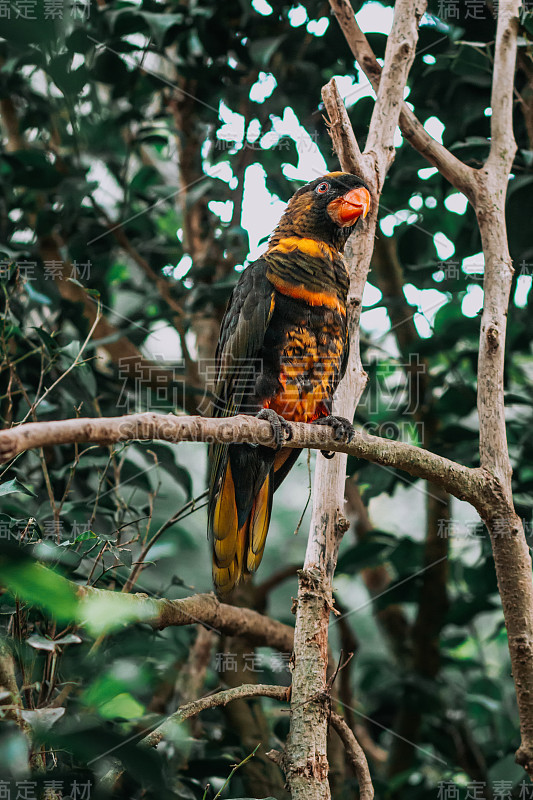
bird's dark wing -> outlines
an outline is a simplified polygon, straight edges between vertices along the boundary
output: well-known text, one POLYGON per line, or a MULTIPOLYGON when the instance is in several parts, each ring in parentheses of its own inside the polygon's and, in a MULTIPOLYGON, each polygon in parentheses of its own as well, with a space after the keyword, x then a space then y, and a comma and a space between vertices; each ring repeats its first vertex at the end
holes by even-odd
POLYGON ((347 323, 346 330, 346 335, 340 368, 338 380, 335 386, 334 392, 340 382, 344 377, 347 367, 349 358, 350 350, 349 327, 347 323))
MULTIPOLYGON (((266 332, 274 310, 275 301, 274 288, 266 276, 266 263, 260 258, 244 271, 230 298, 222 324, 216 356, 216 378, 213 392, 214 398, 213 417, 231 416, 247 410, 246 403, 253 391, 261 365, 258 360, 266 332)), ((217 543, 218 550, 228 550, 228 563, 237 549, 236 539, 240 528, 235 501, 235 492, 253 495, 261 488, 265 475, 254 476, 248 469, 235 487, 229 464, 229 444, 215 443, 210 449, 209 501, 209 534, 217 543)), ((219 563, 225 576, 227 564, 219 553, 219 563)), ((271 490, 269 490, 268 506, 271 506, 271 490)))
POLYGON ((274 310, 274 288, 266 276, 266 261, 259 259, 244 271, 231 296, 223 319, 216 354, 216 378, 213 392, 214 398, 213 417, 230 416, 240 413, 245 396, 253 393, 254 384, 261 366, 258 359, 266 331, 274 310))

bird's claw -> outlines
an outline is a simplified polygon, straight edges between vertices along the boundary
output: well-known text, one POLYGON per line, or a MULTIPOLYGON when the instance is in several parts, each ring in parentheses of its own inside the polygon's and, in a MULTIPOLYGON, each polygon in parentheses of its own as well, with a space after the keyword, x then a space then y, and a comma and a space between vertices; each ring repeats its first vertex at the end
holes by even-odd
MULTIPOLYGON (((329 415, 329 416, 316 419, 313 424, 332 427, 334 430, 336 441, 349 443, 353 438, 355 434, 353 426, 348 419, 339 416, 329 415)), ((325 458, 332 459, 335 453, 331 451, 320 451, 325 458)))
POLYGON ((268 421, 270 423, 275 444, 275 451, 277 452, 282 448, 284 443, 292 438, 292 429, 289 423, 272 409, 262 409, 256 416, 256 418, 268 421))

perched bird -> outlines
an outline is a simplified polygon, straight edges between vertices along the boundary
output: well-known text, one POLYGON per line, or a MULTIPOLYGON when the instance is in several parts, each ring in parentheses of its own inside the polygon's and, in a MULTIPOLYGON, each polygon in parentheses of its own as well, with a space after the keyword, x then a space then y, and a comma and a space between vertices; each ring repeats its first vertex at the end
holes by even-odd
POLYGON ((346 306, 349 278, 343 255, 344 246, 359 217, 367 215, 372 200, 367 185, 355 175, 335 171, 305 185, 293 195, 263 255, 244 270, 230 298, 221 327, 216 357, 217 373, 214 390, 214 416, 223 417, 245 412, 270 420, 279 449, 258 445, 217 443, 211 447, 208 528, 213 547, 213 582, 220 596, 229 593, 240 579, 256 571, 262 558, 271 515, 272 496, 298 458, 299 449, 282 448, 284 420, 333 424, 340 438, 354 435, 350 422, 331 416, 332 397, 345 369, 348 352, 346 306))

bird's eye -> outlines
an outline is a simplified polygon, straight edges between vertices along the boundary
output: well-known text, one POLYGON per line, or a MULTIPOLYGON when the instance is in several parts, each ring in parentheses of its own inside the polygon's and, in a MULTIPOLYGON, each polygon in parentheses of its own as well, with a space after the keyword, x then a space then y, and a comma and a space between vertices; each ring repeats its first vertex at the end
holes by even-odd
POLYGON ((316 187, 316 191, 318 194, 322 194, 328 191, 329 187, 330 188, 328 183, 326 182, 322 182, 316 187))

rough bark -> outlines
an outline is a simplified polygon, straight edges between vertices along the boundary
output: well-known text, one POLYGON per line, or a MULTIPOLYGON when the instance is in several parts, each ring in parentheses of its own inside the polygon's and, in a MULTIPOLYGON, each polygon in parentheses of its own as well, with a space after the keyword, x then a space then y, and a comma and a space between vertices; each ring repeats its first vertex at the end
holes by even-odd
POLYGON ((213 593, 198 594, 182 599, 174 600, 151 598, 142 593, 134 594, 127 594, 73 584, 72 586, 82 601, 89 601, 95 597, 106 600, 111 606, 114 601, 123 609, 128 609, 128 619, 129 623, 146 622, 159 631, 170 626, 181 626, 199 623, 220 634, 240 636, 255 646, 269 646, 284 653, 291 652, 293 645, 293 631, 291 627, 252 610, 221 603, 213 593))
POLYGON ((515 758, 533 776, 533 589, 531 575, 531 560, 521 521, 515 513, 512 499, 511 478, 512 471, 507 447, 504 400, 504 359, 507 313, 513 270, 508 248, 504 209, 508 178, 516 150, 512 123, 514 79, 517 45, 518 17, 518 0, 504 0, 499 3, 491 103, 493 111, 491 119, 491 150, 485 166, 478 173, 475 205, 485 258, 484 305, 481 322, 478 377, 478 409, 480 424, 480 465, 497 479, 499 490, 495 494, 491 510, 484 516, 491 538, 498 584, 504 612, 520 718, 521 743, 515 758))

